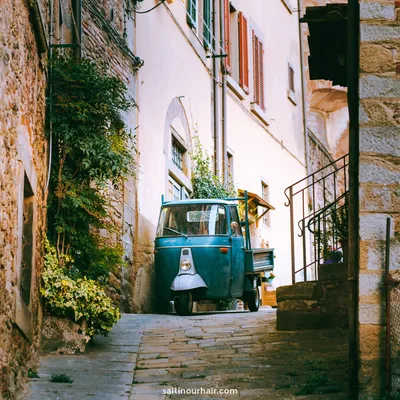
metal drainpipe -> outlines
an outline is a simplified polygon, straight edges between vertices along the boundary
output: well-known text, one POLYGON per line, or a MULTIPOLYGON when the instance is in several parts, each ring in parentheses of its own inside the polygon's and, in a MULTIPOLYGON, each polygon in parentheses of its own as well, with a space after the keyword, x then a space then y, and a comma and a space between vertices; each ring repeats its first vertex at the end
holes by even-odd
MULTIPOLYGON (((223 151, 222 160, 223 161, 222 170, 223 180, 224 184, 227 184, 228 180, 227 168, 228 164, 227 151, 227 93, 226 74, 226 70, 224 64, 224 58, 221 58, 222 78, 222 115, 221 119, 222 127, 222 153, 223 151)), ((225 37, 225 29, 224 12, 225 14, 224 0, 220 0, 220 38, 221 48, 224 49, 225 37)))
POLYGON ((74 36, 78 36, 79 37, 75 37, 75 44, 77 44, 77 46, 74 51, 76 59, 80 59, 82 56, 82 48, 81 44, 82 32, 82 0, 74 0, 74 9, 73 11, 78 35, 74 34, 74 36))
POLYGON ((359 96, 358 92, 359 78, 359 32, 360 28, 359 5, 358 0, 348 0, 348 21, 347 30, 348 34, 347 43, 347 72, 348 94, 348 102, 350 119, 349 130, 349 244, 350 245, 348 270, 349 274, 349 351, 350 391, 351 398, 358 398, 359 345, 358 332, 358 284, 359 262, 359 148, 359 96))
MULTIPOLYGON (((214 173, 218 176, 220 172, 220 126, 219 103, 220 103, 219 96, 219 78, 220 74, 219 63, 216 57, 213 57, 213 97, 214 139, 214 173)), ((213 31, 214 35, 213 42, 213 48, 215 51, 218 47, 218 18, 217 20, 218 12, 218 0, 213 0, 213 31)))
POLYGON ((49 44, 48 57, 50 62, 49 65, 49 71, 48 78, 49 82, 48 86, 49 104, 49 116, 50 114, 49 123, 49 142, 48 149, 49 153, 48 158, 48 167, 47 178, 45 188, 45 192, 47 192, 49 187, 50 178, 51 172, 52 156, 53 138, 53 132, 52 113, 53 108, 52 77, 52 63, 51 65, 53 49, 52 48, 54 32, 53 29, 53 18, 54 0, 50 0, 49 5, 49 44))
MULTIPOLYGON (((302 104, 303 124, 305 147, 304 151, 305 153, 305 160, 307 175, 308 177, 311 173, 311 169, 309 161, 310 152, 309 139, 307 120, 306 103, 306 95, 307 89, 306 78, 304 72, 304 57, 303 59, 304 52, 303 41, 302 28, 302 24, 300 23, 301 13, 303 5, 303 0, 298 0, 297 4, 298 10, 298 20, 299 38, 300 60, 301 81, 302 89, 302 104)), ((308 195, 312 198, 312 190, 310 186, 308 195)), ((304 272, 305 280, 307 280, 307 271, 305 268, 304 272)), ((312 241, 310 241, 310 251, 312 254, 312 241)), ((294 274, 292 278, 293 284, 295 281, 294 274)))
POLYGON ((303 4, 303 0, 298 0, 297 7, 298 5, 299 35, 300 59, 301 78, 302 86, 302 102, 303 124, 305 144, 305 160, 307 172, 307 176, 311 174, 310 167, 308 160, 309 156, 309 141, 307 121, 306 106, 306 97, 305 99, 307 89, 306 80, 304 74, 304 60, 303 56, 304 52, 303 43, 302 26, 300 22, 302 8, 303 4))

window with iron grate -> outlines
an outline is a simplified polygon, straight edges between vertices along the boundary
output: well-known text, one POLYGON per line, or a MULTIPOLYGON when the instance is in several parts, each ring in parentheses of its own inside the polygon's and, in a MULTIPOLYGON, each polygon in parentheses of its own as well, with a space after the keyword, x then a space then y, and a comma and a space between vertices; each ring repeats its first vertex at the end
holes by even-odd
POLYGON ((183 160, 184 152, 185 152, 176 140, 173 137, 172 142, 172 160, 175 165, 181 170, 183 170, 183 160))

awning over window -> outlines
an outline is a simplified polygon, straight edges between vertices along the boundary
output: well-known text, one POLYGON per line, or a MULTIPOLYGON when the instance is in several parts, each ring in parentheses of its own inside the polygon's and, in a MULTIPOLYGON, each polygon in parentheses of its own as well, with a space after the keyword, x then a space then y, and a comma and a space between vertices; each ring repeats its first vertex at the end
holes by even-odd
MULTIPOLYGON (((275 207, 274 207, 263 199, 258 195, 254 193, 248 192, 248 198, 249 212, 255 216, 257 221, 258 220, 264 216, 267 212, 271 210, 275 210, 275 207), (264 208, 263 212, 259 215, 258 214, 258 207, 262 207, 264 208)), ((239 188, 238 192, 240 197, 244 197, 244 193, 245 191, 239 188)))

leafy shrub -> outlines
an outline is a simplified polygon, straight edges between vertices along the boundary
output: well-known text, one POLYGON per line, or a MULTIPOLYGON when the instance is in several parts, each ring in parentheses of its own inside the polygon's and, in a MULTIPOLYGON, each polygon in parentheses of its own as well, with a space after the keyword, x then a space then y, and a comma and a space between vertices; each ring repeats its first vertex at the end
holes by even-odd
POLYGON ((120 317, 119 310, 113 306, 111 299, 107 296, 97 281, 84 278, 72 279, 67 272, 66 266, 71 266, 73 261, 69 256, 61 255, 64 266, 60 266, 59 259, 54 246, 50 245, 49 241, 46 238, 45 243, 46 254, 45 255, 44 270, 42 275, 43 285, 41 291, 44 301, 44 306, 53 316, 66 317, 78 323, 85 320, 87 324, 86 333, 90 336, 96 333, 105 335, 109 332, 120 317))
POLYGON ((198 137, 195 137, 194 150, 191 155, 193 162, 192 174, 193 198, 202 199, 219 199, 231 197, 235 197, 235 193, 233 185, 229 183, 225 185, 212 171, 211 166, 211 159, 203 145, 201 143, 198 137))
POLYGON ((88 59, 77 60, 70 57, 57 56, 51 62, 51 88, 48 99, 48 130, 52 132, 53 143, 48 208, 48 228, 50 241, 55 245, 60 264, 64 253, 71 256, 75 259, 74 267, 81 275, 95 279, 108 277, 109 272, 121 265, 122 257, 121 248, 104 240, 98 233, 100 229, 113 233, 118 232, 112 218, 113 208, 108 192, 112 189, 120 187, 125 176, 134 174, 135 138, 125 125, 122 113, 129 111, 136 104, 128 97, 126 87, 119 78, 112 76, 88 59))

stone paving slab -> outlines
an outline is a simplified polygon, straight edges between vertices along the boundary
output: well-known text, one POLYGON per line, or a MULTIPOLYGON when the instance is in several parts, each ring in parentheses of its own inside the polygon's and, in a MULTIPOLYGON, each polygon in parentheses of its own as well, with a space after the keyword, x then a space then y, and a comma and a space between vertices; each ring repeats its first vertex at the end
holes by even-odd
POLYGON ((83 399, 106 400, 148 400, 227 399, 231 400, 248 399, 344 400, 348 398, 346 391, 347 379, 347 339, 345 331, 324 331, 276 332, 276 310, 265 308, 256 313, 236 312, 197 314, 187 317, 172 315, 124 315, 109 337, 96 337, 93 344, 85 355, 73 356, 46 356, 41 358, 41 365, 38 371, 40 379, 31 380, 29 400, 67 400, 83 399), (234 389, 236 394, 182 394, 172 393, 173 389, 201 390, 214 389, 234 389), (49 382, 52 373, 65 373, 75 381, 71 384, 59 384, 49 382))

